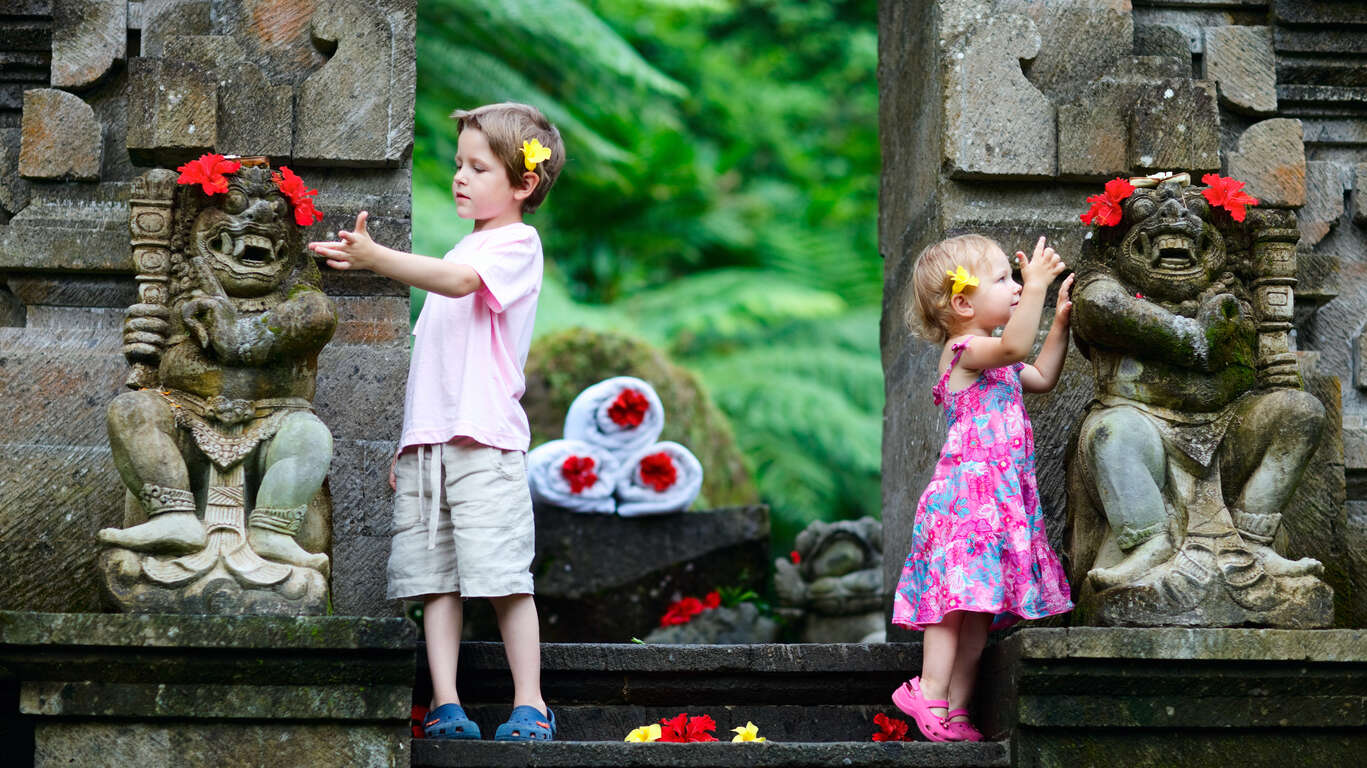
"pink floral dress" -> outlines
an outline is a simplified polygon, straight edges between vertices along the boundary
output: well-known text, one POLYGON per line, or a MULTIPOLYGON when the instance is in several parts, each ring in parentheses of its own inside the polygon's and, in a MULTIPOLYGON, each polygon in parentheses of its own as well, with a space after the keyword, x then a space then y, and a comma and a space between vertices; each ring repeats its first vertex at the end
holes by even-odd
POLYGON ((1022 618, 1031 619, 1070 611, 1073 606, 1064 569, 1048 543, 1036 485, 1032 428, 1024 408, 1019 375, 1023 363, 983 371, 974 383, 957 392, 946 391, 949 376, 969 342, 954 343, 955 357, 933 390, 934 401, 944 408, 949 431, 931 481, 921 497, 916 511, 911 548, 896 589, 892 622, 918 631, 941 621, 947 613, 957 610, 994 613, 993 630, 1009 626, 1022 618))

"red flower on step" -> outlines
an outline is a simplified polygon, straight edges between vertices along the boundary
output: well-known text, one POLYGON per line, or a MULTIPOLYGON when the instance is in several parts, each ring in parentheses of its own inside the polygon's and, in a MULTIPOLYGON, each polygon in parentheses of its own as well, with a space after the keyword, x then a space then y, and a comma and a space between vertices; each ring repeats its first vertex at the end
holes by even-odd
POLYGON ((1209 173, 1202 176, 1202 182, 1208 186, 1201 193, 1212 206, 1222 207, 1227 210, 1235 221, 1244 221, 1246 215, 1245 206, 1258 204, 1258 200, 1243 190, 1244 183, 1228 177, 1222 177, 1217 174, 1209 173))
POLYGON ((640 425, 649 409, 650 403, 647 397, 638 390, 633 388, 626 388, 621 391, 608 410, 608 416, 617 425, 624 428, 634 428, 640 425))
POLYGON ((314 207, 312 198, 317 195, 318 190, 307 188, 302 179, 286 166, 281 166, 279 173, 272 173, 272 179, 278 188, 290 201, 293 209, 296 223, 300 226, 307 226, 322 219, 322 213, 314 207))
POLYGON ((570 485, 571 494, 579 494, 585 489, 593 486, 599 478, 593 470, 596 464, 595 460, 589 456, 581 457, 571 455, 564 460, 561 469, 562 476, 570 485))
POLYGON ((184 185, 200 184, 204 193, 211 196, 218 193, 225 193, 229 190, 226 175, 237 172, 241 166, 241 162, 226 159, 222 154, 207 153, 177 168, 180 173, 177 182, 184 185))
POLYGON ((716 727, 714 720, 708 715, 702 715, 689 718, 686 729, 686 741, 691 742, 713 742, 718 741, 713 734, 716 727))
POLYGON ((872 735, 872 741, 877 742, 907 741, 908 723, 900 719, 890 718, 881 712, 874 716, 874 723, 879 727, 880 731, 872 735))
POLYGON ((413 705, 411 709, 410 718, 412 738, 426 738, 423 723, 429 712, 428 708, 420 705, 413 705))
POLYGON ((1123 216, 1121 203, 1133 194, 1135 188, 1126 179, 1118 177, 1106 183, 1104 195, 1092 195, 1085 199, 1091 205, 1087 212, 1080 215, 1081 221, 1085 224, 1095 224, 1099 226, 1114 226, 1120 223, 1123 216))
POLYGON ((721 596, 719 590, 713 590, 706 595, 703 600, 704 609, 709 610, 714 609, 720 606, 721 602, 721 596))
POLYGON ((657 492, 663 492, 676 482, 678 473, 673 461, 667 453, 662 451, 642 458, 639 471, 643 483, 651 487, 657 492))
POLYGON ((684 624, 706 609, 702 601, 695 597, 684 597, 670 605, 661 620, 661 626, 670 626, 684 624))
POLYGON ((673 718, 661 718, 662 727, 661 737, 657 740, 661 742, 685 743, 687 739, 687 723, 688 717, 687 713, 681 713, 673 718))

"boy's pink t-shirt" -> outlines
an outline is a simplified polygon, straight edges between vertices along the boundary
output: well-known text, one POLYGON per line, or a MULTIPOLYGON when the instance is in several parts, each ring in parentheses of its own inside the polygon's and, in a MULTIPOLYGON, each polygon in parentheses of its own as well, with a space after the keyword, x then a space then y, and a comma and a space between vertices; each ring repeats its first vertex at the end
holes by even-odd
POLYGON ((467 437, 485 445, 507 450, 527 451, 530 443, 530 424, 519 401, 526 387, 523 371, 531 340, 543 272, 543 253, 537 230, 529 225, 517 223, 469 234, 444 256, 445 261, 471 265, 483 280, 483 288, 459 299, 429 293, 413 331, 414 338, 406 394, 403 429, 399 449, 412 445, 445 443, 456 437, 467 437))

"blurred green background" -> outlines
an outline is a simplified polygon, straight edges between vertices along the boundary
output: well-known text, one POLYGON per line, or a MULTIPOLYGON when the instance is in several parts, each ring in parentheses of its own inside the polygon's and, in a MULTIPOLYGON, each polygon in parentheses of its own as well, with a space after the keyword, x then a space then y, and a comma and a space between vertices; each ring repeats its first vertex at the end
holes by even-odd
POLYGON ((876 240, 879 151, 877 131, 877 0, 419 0, 416 138, 413 160, 413 241, 416 252, 439 257, 472 227, 455 215, 449 188, 456 142, 452 110, 508 100, 536 105, 561 129, 568 161, 547 202, 527 221, 541 231, 548 267, 537 319, 537 336, 575 326, 633 334, 664 350, 675 363, 695 372, 731 423, 764 500, 772 507, 774 548, 784 552, 807 522, 879 515, 883 382, 878 348, 882 271, 876 240))

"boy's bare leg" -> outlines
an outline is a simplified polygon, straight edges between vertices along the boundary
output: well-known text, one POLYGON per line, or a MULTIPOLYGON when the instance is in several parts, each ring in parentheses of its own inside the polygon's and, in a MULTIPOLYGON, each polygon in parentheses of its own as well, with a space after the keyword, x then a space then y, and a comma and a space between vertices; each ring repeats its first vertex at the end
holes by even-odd
POLYGON ((953 667, 950 678, 947 698, 951 709, 966 708, 971 700, 975 684, 981 656, 993 617, 991 614, 979 612, 966 612, 961 623, 953 667))
POLYGON ((448 703, 459 703, 456 682, 458 654, 462 628, 463 608, 460 595, 448 594, 425 596, 423 619, 428 660, 433 686, 432 709, 448 703))
POLYGON ((540 661, 539 620, 533 597, 529 593, 490 598, 497 615, 500 632, 511 671, 515 689, 513 707, 525 705, 530 706, 545 714, 548 710, 542 695, 540 684, 540 661))

